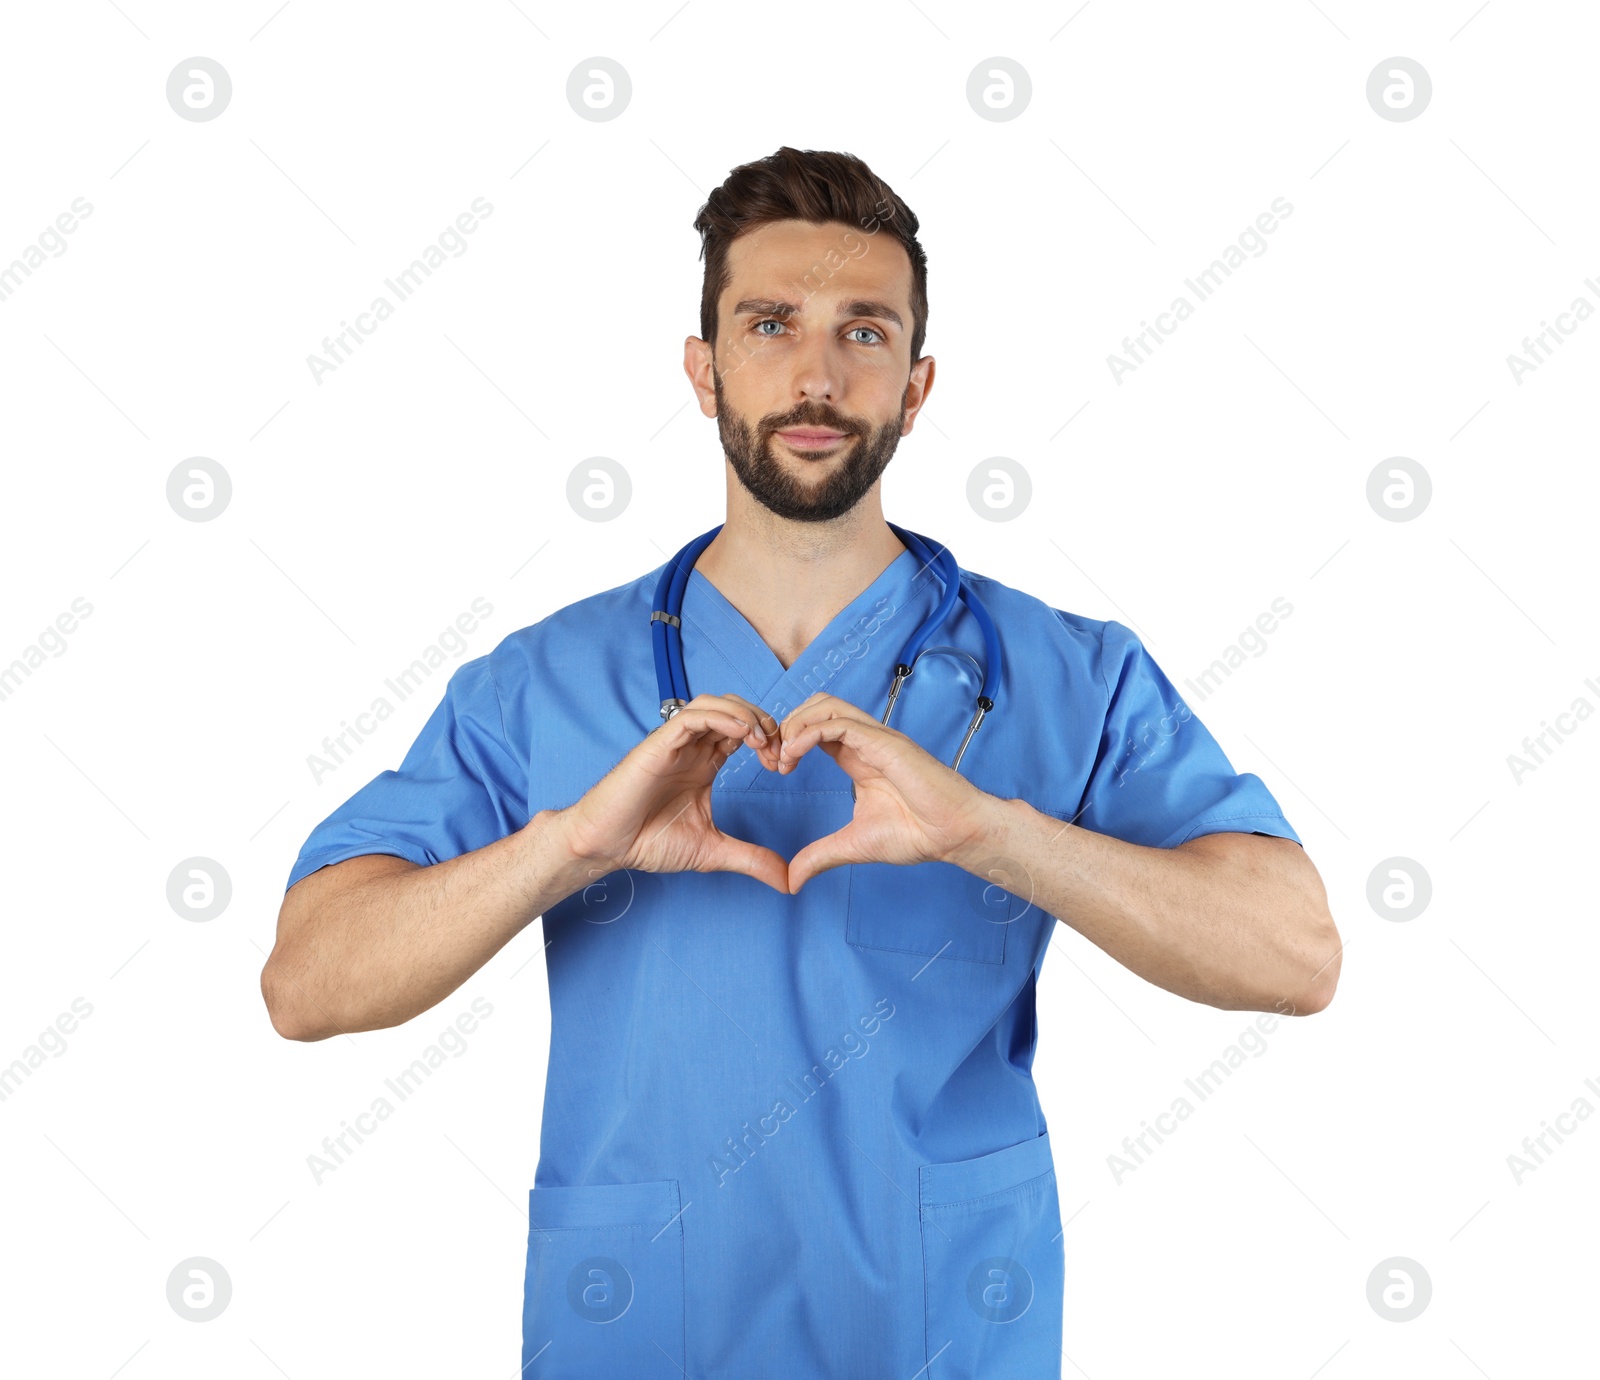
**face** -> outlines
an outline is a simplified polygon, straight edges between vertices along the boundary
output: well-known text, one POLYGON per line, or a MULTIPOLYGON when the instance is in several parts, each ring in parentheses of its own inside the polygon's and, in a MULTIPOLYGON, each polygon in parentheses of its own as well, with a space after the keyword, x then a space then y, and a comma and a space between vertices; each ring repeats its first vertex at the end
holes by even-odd
POLYGON ((845 224, 783 221, 743 234, 729 247, 730 282, 719 303, 719 326, 714 359, 705 342, 689 338, 685 362, 706 415, 715 415, 724 452, 745 490, 779 517, 808 522, 828 521, 852 510, 877 482, 903 435, 908 434, 931 384, 934 360, 909 361, 911 265, 903 246, 881 230, 871 236, 845 224))

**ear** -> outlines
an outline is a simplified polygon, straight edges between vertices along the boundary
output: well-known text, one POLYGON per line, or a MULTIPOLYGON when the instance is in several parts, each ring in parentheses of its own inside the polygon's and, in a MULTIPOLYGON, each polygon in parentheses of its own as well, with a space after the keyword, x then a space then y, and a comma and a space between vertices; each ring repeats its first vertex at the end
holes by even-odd
POLYGON ((714 349, 709 343, 695 336, 688 336, 684 343, 684 370, 695 392, 702 414, 710 419, 718 416, 714 380, 714 349))
POLYGON ((925 403, 933 384, 936 364, 934 357, 925 355, 913 364, 904 395, 905 414, 901 436, 910 435, 917 415, 925 403))

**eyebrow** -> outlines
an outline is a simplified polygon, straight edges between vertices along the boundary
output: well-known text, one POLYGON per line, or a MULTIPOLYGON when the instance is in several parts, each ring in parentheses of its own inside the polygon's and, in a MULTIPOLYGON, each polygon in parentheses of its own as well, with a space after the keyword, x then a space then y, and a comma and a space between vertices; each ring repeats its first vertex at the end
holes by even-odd
MULTIPOLYGON (((733 315, 756 314, 776 317, 785 320, 802 312, 802 308, 794 303, 772 299, 744 299, 737 303, 733 310, 733 315)), ((903 321, 899 313, 886 303, 867 300, 859 300, 842 304, 839 317, 867 316, 893 323, 897 328, 904 329, 903 321)))

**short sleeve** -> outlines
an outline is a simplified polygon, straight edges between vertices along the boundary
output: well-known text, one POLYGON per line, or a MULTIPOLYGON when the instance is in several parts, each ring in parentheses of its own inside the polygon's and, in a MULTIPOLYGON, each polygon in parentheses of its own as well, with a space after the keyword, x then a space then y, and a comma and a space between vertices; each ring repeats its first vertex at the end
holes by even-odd
POLYGON ((318 868, 366 854, 388 854, 429 866, 482 847, 526 825, 527 768, 508 747, 500 699, 491 668, 492 653, 460 666, 451 676, 442 699, 407 752, 398 770, 384 771, 358 790, 312 830, 293 866, 285 890, 318 868))
POLYGON ((1255 774, 1235 772, 1222 749, 1133 632, 1121 623, 1107 621, 1102 627, 1100 660, 1107 705, 1096 758, 1075 823, 1127 842, 1169 849, 1198 836, 1220 832, 1264 833, 1302 843, 1266 785, 1255 774))

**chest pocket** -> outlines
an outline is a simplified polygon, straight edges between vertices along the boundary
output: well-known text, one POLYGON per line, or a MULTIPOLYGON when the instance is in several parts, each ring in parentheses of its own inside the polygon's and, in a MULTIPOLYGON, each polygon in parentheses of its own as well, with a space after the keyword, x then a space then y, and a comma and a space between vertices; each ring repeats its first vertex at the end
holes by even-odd
POLYGON ((878 863, 850 865, 846 939, 859 948, 919 954, 976 963, 1005 964, 1009 940, 1021 949, 1026 947, 1014 923, 1027 912, 1029 904, 997 883, 948 863, 930 862, 907 866, 878 863))

